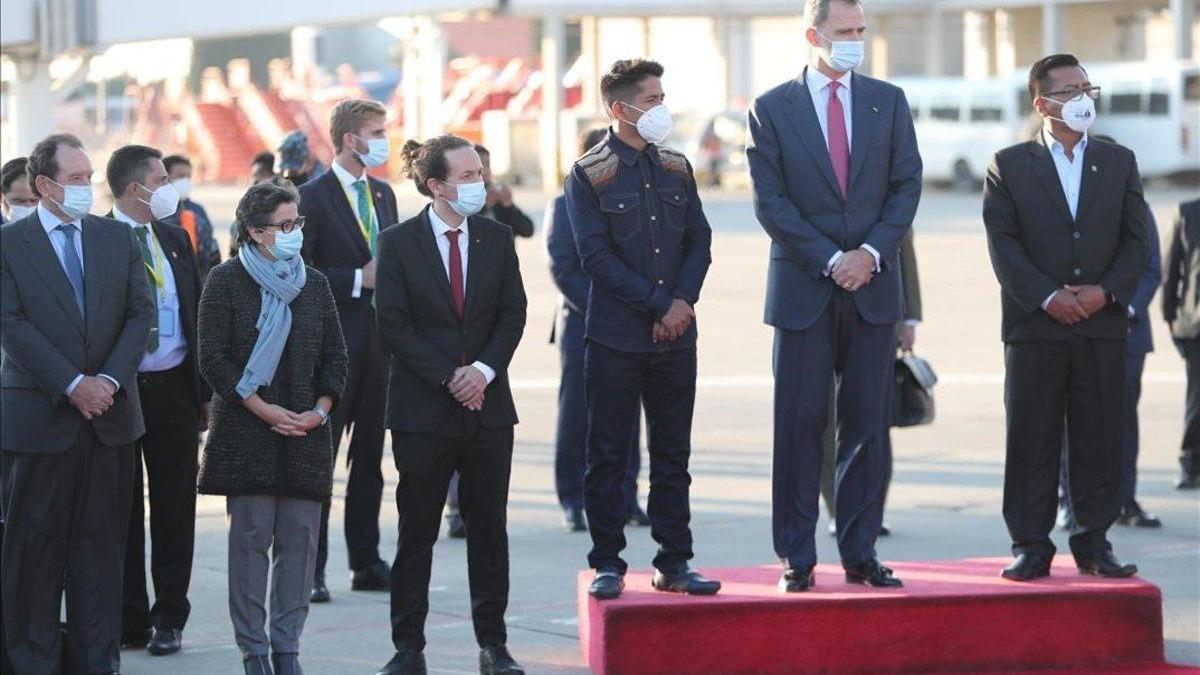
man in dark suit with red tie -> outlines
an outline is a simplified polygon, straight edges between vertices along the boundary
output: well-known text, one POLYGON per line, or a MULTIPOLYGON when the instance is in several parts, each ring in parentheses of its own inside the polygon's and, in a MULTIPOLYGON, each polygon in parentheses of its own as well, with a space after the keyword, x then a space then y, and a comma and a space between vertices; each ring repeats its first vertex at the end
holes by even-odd
POLYGON ((424 675, 425 626, 433 551, 452 474, 459 473, 459 506, 465 523, 472 615, 483 675, 520 675, 524 672, 508 652, 504 616, 508 602, 509 572, 506 515, 516 413, 506 371, 524 330, 527 306, 511 228, 478 214, 486 202, 482 163, 469 141, 448 134, 421 143, 410 141, 404 147, 405 164, 419 191, 433 201, 422 213, 383 233, 379 241, 379 278, 377 309, 380 333, 392 359, 387 412, 399 478, 396 497, 400 515, 398 548, 391 579, 391 623, 396 655, 380 672, 384 675, 424 675))
MULTIPOLYGON (((344 393, 330 420, 335 454, 345 429, 353 427, 348 453, 349 473, 346 489, 344 526, 353 590, 382 591, 389 589, 390 570, 379 554, 379 515, 383 491, 382 461, 388 359, 375 324, 373 307, 378 233, 398 222, 396 199, 390 185, 369 175, 367 170, 384 165, 389 156, 384 107, 375 101, 347 100, 338 104, 331 113, 330 131, 337 154, 330 169, 300 187, 300 214, 306 218, 303 258, 327 277, 335 298, 351 364, 344 393)), ((331 597, 324 577, 328 553, 328 524, 330 505, 326 501, 323 510, 312 602, 327 602, 331 597)))
POLYGON ((902 585, 877 559, 874 542, 880 532, 890 449, 886 438, 897 324, 904 315, 897 253, 911 226, 920 197, 922 167, 908 103, 899 87, 852 72, 861 63, 866 22, 858 0, 808 0, 805 8, 806 38, 814 50, 814 61, 797 77, 759 96, 749 114, 748 162, 754 186, 756 215, 771 239, 765 321, 775 328, 775 431, 773 503, 774 548, 785 569, 778 586, 785 592, 803 592, 812 586, 823 432, 828 421, 829 389, 836 378, 837 459, 835 497, 838 546, 847 581, 885 587, 902 585))

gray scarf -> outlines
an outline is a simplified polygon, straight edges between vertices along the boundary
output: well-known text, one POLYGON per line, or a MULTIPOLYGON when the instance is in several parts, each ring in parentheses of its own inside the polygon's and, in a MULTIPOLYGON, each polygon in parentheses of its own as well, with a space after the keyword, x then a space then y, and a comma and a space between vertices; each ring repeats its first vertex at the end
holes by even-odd
POLYGON ((238 257, 248 274, 257 282, 261 289, 261 311, 256 325, 259 334, 236 390, 243 399, 255 393, 260 386, 267 385, 273 380, 290 332, 292 321, 291 301, 299 294, 306 282, 306 268, 302 258, 298 255, 289 260, 270 260, 261 254, 254 244, 241 247, 238 257))

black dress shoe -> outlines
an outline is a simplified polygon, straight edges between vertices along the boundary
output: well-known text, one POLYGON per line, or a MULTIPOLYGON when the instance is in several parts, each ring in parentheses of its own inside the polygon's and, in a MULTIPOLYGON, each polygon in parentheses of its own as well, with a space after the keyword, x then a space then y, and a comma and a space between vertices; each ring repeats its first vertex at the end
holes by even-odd
POLYGON ((692 595, 714 595, 721 589, 721 581, 706 579, 697 571, 685 567, 677 572, 669 574, 657 569, 652 580, 652 585, 656 590, 668 592, 681 593, 692 595))
POLYGON ((619 597, 624 587, 623 576, 615 570, 611 569, 603 569, 598 570, 589 588, 589 594, 598 600, 610 600, 619 597))
POLYGON ((1176 489, 1184 490, 1200 488, 1200 474, 1195 474, 1187 472, 1182 472, 1176 483, 1176 489))
POLYGON ((178 652, 181 648, 182 631, 179 629, 163 629, 155 628, 153 636, 146 648, 147 652, 151 655, 158 656, 166 655, 178 652))
POLYGON ((331 599, 331 595, 326 583, 324 573, 315 577, 313 587, 310 596, 310 603, 328 603, 331 599))
POLYGON ((425 659, 422 652, 406 648, 397 651, 393 658, 375 675, 426 675, 427 671, 425 659))
POLYGON ((146 647, 149 643, 152 637, 153 633, 152 629, 148 628, 140 631, 130 631, 122 634, 120 642, 120 648, 125 649, 141 649, 146 647))
POLYGON ((1109 578, 1126 578, 1136 575, 1139 569, 1133 564, 1121 564, 1110 550, 1096 555, 1090 558, 1077 558, 1076 563, 1080 574, 1099 576, 1109 578))
POLYGON ((294 653, 273 653, 271 658, 274 669, 274 675, 303 675, 303 671, 298 661, 298 654, 294 653))
POLYGON ((1144 511, 1140 505, 1136 501, 1132 501, 1123 508, 1117 522, 1118 524, 1127 526, 1147 528, 1160 528, 1162 525, 1161 520, 1155 515, 1144 511))
POLYGON ((891 569, 884 566, 876 559, 871 559, 854 566, 844 568, 845 574, 845 580, 849 583, 862 584, 874 587, 891 588, 904 586, 902 581, 894 576, 891 569))
POLYGON ((815 577, 812 567, 801 568, 795 567, 785 569, 778 583, 779 590, 786 593, 791 593, 804 592, 815 585, 815 577))
POLYGON ((583 532, 588 530, 588 527, 583 508, 571 507, 564 510, 564 529, 568 532, 583 532))
POLYGON ((453 539, 466 539, 466 525, 460 514, 455 513, 447 518, 448 536, 453 539))
POLYGON ((513 658, 505 646, 499 645, 491 645, 483 648, 480 653, 480 675, 525 675, 525 671, 513 658))
POLYGON ((351 589, 355 591, 390 591, 390 569, 387 563, 381 561, 369 567, 352 572, 351 589))
POLYGON ((246 657, 245 656, 243 662, 245 675, 274 675, 270 659, 267 655, 255 655, 246 657))
POLYGON ((627 524, 632 526, 645 527, 650 526, 651 522, 649 517, 645 511, 637 504, 635 503, 627 507, 627 524))
POLYGON ((1033 553, 1026 552, 1018 555, 1014 561, 1002 571, 1001 576, 1006 579, 1023 582, 1031 581, 1038 578, 1050 576, 1051 561, 1048 557, 1033 553))

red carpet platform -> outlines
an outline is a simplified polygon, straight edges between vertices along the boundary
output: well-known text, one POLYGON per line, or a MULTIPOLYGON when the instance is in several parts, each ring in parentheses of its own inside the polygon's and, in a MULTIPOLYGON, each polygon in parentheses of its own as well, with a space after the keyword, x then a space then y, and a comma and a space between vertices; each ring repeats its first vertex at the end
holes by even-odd
POLYGON ((775 589, 780 570, 777 566, 701 570, 724 584, 720 595, 704 598, 654 592, 648 572, 628 572, 624 595, 616 601, 597 602, 586 594, 593 573, 584 570, 578 577, 579 633, 584 658, 595 673, 612 675, 708 673, 737 674, 961 672, 1042 670, 1095 673, 1167 673, 1199 671, 1172 667, 1163 662, 1161 595, 1157 586, 1140 579, 1106 580, 1078 575, 1069 557, 1059 557, 1050 578, 1022 585, 998 577, 1007 558, 891 564, 906 586, 891 592, 846 584, 840 566, 818 566, 816 587, 807 593, 786 595, 775 589))

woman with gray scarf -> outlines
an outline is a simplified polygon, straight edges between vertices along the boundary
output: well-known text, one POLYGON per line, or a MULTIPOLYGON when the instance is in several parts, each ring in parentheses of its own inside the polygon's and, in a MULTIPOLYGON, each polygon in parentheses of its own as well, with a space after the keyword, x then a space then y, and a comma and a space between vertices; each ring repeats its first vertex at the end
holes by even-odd
POLYGON ((210 431, 200 468, 199 492, 226 496, 229 527, 228 579, 230 615, 247 674, 299 675, 299 639, 306 618, 315 562, 322 501, 331 495, 333 460, 331 435, 326 421, 344 388, 348 361, 332 294, 325 276, 304 264, 299 254, 305 221, 298 213, 298 195, 293 186, 266 183, 252 186, 237 205, 239 255, 213 269, 207 279, 199 307, 199 357, 201 373, 214 391, 210 431), (270 570, 270 636, 264 629, 270 570))

